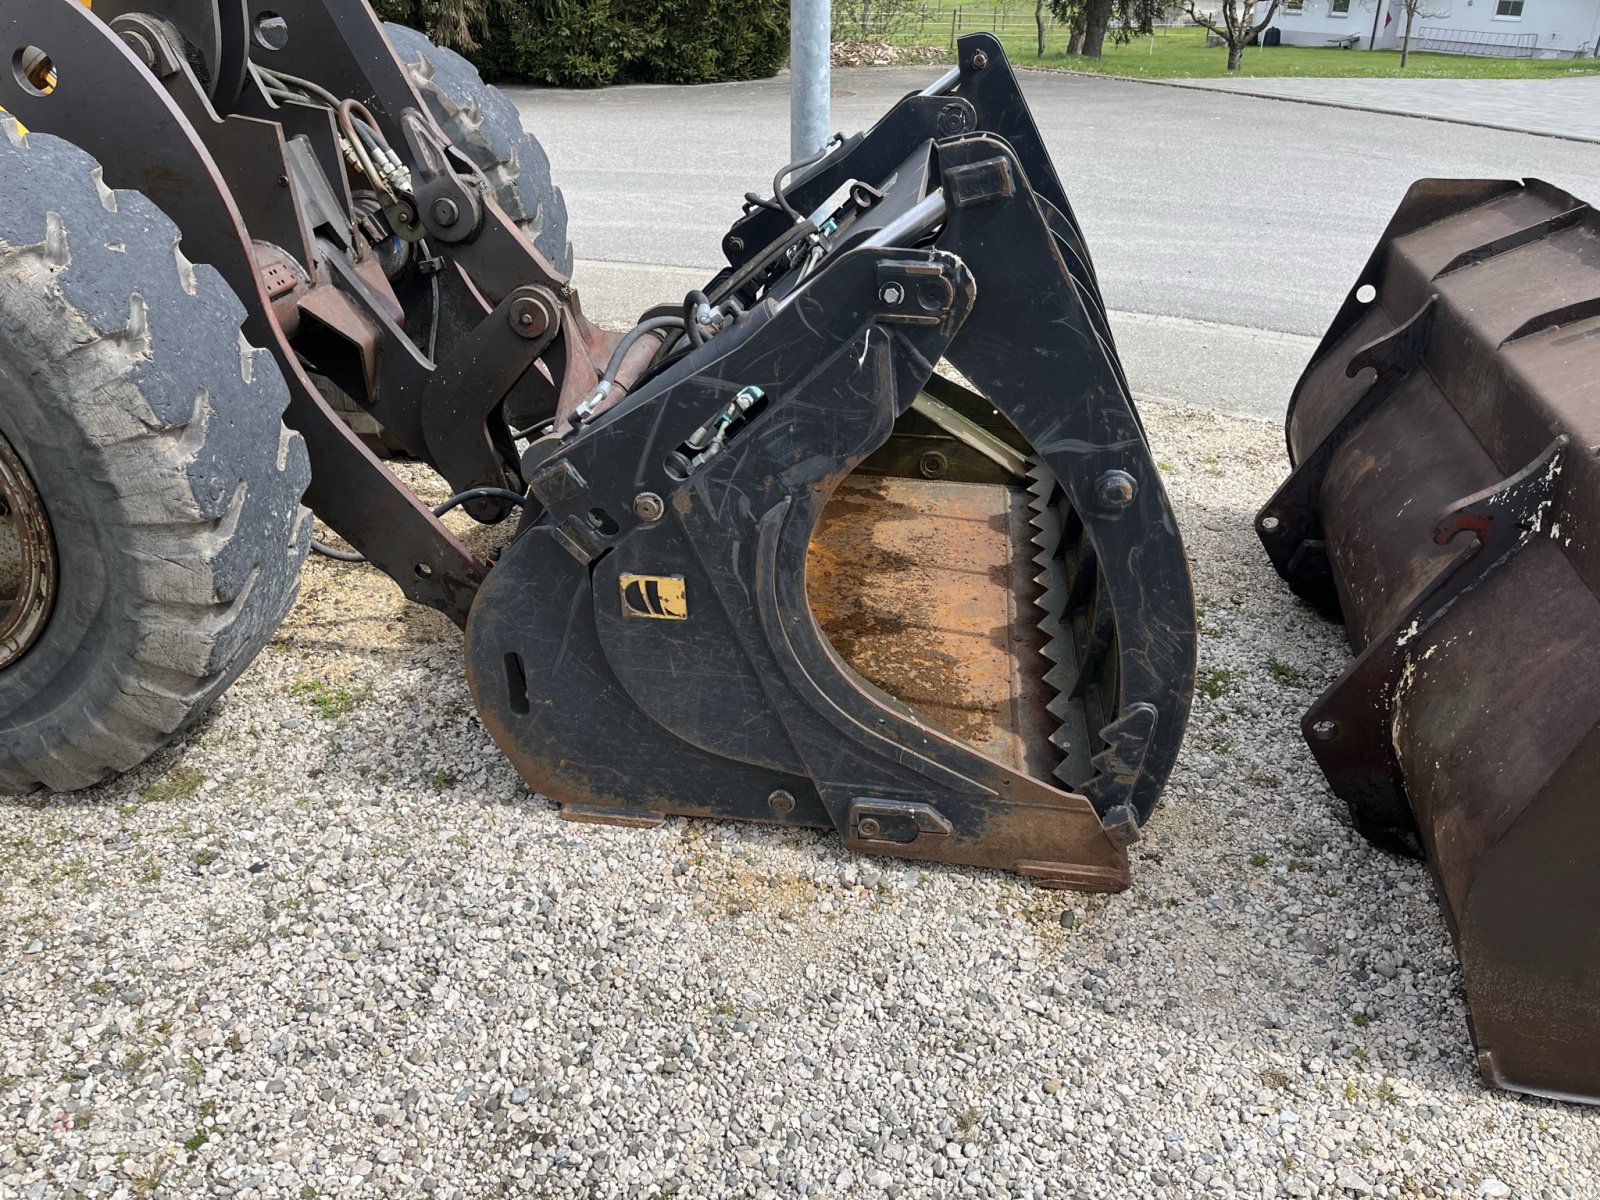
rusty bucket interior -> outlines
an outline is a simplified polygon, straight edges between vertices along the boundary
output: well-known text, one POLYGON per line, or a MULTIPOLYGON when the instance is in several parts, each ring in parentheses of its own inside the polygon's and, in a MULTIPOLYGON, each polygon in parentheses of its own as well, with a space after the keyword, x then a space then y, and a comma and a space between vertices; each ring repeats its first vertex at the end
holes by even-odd
POLYGON ((1257 530, 1276 567, 1302 599, 1344 620, 1356 659, 1303 718, 1308 744, 1360 830, 1382 846, 1426 855, 1457 945, 1480 1068, 1489 1083, 1530 1093, 1600 1102, 1600 744, 1600 219, 1586 204, 1543 182, 1427 180, 1412 187, 1296 388, 1286 425, 1294 472, 1258 515, 1257 530))
MULTIPOLYGON (((1025 473, 1007 480, 1005 468, 986 460, 951 463, 949 449, 936 449, 914 410, 891 446, 839 486, 825 508, 809 548, 806 589, 813 612, 833 648, 861 677, 931 722, 1022 773, 1048 779, 1065 758, 1052 739, 1061 723, 1048 709, 1057 694, 1043 679, 1050 667, 1037 601, 1046 594, 1037 577, 1033 496, 1025 473)), ((998 433, 1011 446, 1022 440, 1009 430, 998 433)))

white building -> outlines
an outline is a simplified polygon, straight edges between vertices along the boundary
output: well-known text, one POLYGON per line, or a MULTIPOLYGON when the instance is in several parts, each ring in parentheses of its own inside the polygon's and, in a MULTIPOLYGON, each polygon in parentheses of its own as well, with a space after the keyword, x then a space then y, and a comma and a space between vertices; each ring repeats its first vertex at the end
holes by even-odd
MULTIPOLYGON (((1418 0, 1412 31, 1411 49, 1526 57, 1574 57, 1600 54, 1600 0, 1418 0)), ((1326 46, 1349 41, 1356 48, 1398 49, 1407 19, 1404 0, 1284 0, 1272 23, 1285 45, 1326 46)))

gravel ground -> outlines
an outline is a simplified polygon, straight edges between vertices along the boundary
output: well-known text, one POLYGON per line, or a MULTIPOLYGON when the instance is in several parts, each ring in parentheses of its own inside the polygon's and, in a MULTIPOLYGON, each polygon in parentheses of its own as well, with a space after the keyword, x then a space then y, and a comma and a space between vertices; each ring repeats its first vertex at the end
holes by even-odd
POLYGON ((0 922, 0 1195, 604 1197, 1594 1196, 1600 1189, 1600 1128, 1595 1111, 1483 1091, 1470 1060, 1456 963, 1423 870, 1373 851, 1348 829, 1297 736, 1297 716, 1347 659, 1339 634, 1290 602, 1253 541, 1249 517, 1284 471, 1275 428, 1197 411, 1151 405, 1145 413, 1187 527, 1203 614, 1201 690, 1183 759, 1135 857, 1134 889, 1109 899, 1047 892, 1005 875, 847 857, 829 837, 678 820, 648 831, 567 824, 522 785, 474 719, 459 663, 459 634, 368 569, 315 561, 282 635, 183 744, 131 776, 76 797, 0 807, 0 922))

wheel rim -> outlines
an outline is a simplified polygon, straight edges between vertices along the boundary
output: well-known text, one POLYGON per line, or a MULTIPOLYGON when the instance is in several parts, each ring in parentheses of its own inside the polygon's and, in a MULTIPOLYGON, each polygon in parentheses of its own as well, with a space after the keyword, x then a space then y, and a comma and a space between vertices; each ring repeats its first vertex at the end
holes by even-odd
POLYGON ((41 499, 21 461, 5 437, 0 434, 0 671, 21 659, 38 639, 49 619, 57 586, 57 563, 52 533, 41 499))

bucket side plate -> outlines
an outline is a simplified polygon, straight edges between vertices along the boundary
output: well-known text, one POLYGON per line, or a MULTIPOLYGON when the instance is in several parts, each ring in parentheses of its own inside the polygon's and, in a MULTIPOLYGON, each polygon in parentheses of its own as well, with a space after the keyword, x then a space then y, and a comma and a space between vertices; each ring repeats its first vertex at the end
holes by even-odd
POLYGON ((1258 515, 1258 531, 1277 569, 1301 597, 1345 621, 1356 660, 1304 717, 1306 740, 1360 830, 1379 845, 1426 854, 1461 957, 1473 1030, 1486 1080, 1519 1091, 1600 1100, 1600 937, 1591 918, 1600 892, 1600 789, 1588 764, 1600 739, 1600 677, 1593 656, 1600 639, 1600 221, 1586 203, 1539 181, 1422 181, 1412 189, 1295 391, 1286 432, 1295 471, 1258 515))

